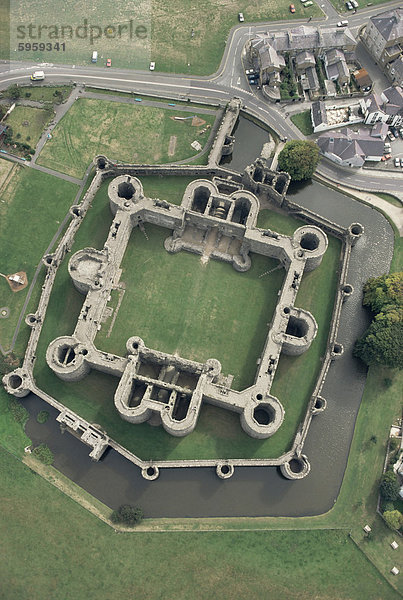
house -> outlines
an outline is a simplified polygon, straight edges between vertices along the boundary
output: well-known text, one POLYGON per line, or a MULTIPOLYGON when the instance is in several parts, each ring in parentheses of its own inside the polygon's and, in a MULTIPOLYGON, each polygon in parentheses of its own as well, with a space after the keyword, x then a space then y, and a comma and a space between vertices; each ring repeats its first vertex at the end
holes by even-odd
POLYGON ((316 101, 312 103, 311 110, 311 118, 313 129, 315 133, 331 129, 338 128, 343 125, 350 125, 362 122, 362 116, 360 113, 360 107, 358 103, 354 104, 344 105, 326 106, 323 101, 316 101))
POLYGON ((387 64, 386 67, 385 72, 389 80, 394 84, 399 86, 403 86, 403 56, 398 56, 400 57, 392 62, 387 64))
POLYGON ((372 56, 381 66, 385 68, 385 73, 388 74, 387 65, 402 56, 403 32, 403 7, 392 8, 370 18, 362 37, 363 42, 372 56))
POLYGON ((323 61, 326 73, 328 79, 332 81, 337 81, 340 85, 344 85, 348 83, 350 78, 349 70, 347 65, 343 51, 339 49, 332 49, 325 52, 323 57, 323 61))
POLYGON ((385 141, 389 128, 387 124, 380 121, 379 121, 372 127, 370 135, 373 137, 378 138, 379 138, 385 141))
POLYGON ((307 68, 311 67, 315 67, 316 61, 313 52, 308 51, 304 51, 297 54, 295 58, 295 65, 297 72, 304 72, 307 68))
POLYGON ((366 69, 362 68, 361 69, 354 71, 352 75, 360 91, 365 92, 370 90, 372 86, 372 80, 369 75, 366 69))
MULTIPOLYGON (((286 31, 272 32, 258 34, 247 43, 247 50, 251 62, 259 72, 261 85, 269 85, 272 73, 279 73, 285 66, 285 54, 294 58, 296 72, 300 75, 305 74, 304 83, 307 89, 314 90, 320 88, 315 69, 316 58, 331 50, 338 50, 352 54, 356 47, 356 40, 349 29, 333 27, 322 28, 304 25, 286 31)), ((337 78, 345 78, 347 66, 342 64, 334 68, 338 71, 337 78)), ((338 62, 343 62, 340 56, 338 62)))
POLYGON ((383 91, 380 95, 375 93, 371 94, 367 97, 359 100, 360 106, 364 119, 364 124, 373 124, 379 121, 386 123, 387 125, 398 126, 403 122, 403 91, 401 87, 390 87, 383 91))
POLYGON ((372 137, 367 130, 360 130, 355 132, 348 128, 342 132, 325 132, 316 140, 322 154, 334 162, 340 165, 354 167, 360 167, 367 161, 372 161, 379 162, 383 156, 384 144, 382 140, 372 137))

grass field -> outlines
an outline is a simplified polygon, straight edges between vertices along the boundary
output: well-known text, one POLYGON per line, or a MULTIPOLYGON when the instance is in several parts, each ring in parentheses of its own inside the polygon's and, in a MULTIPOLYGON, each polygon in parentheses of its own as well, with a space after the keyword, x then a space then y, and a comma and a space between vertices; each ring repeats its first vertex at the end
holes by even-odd
MULTIPOLYGON (((206 126, 194 127, 191 119, 184 121, 174 121, 173 117, 190 117, 189 113, 181 111, 168 111, 163 109, 101 100, 79 99, 73 105, 54 130, 52 139, 48 141, 41 153, 37 163, 81 179, 90 161, 98 154, 104 154, 112 159, 126 161, 133 163, 159 163, 174 162, 195 155, 196 151, 189 144, 197 139, 203 146, 208 138, 210 129, 201 135, 197 134, 206 126), (170 156, 168 152, 169 143, 171 136, 176 136, 175 152, 170 156)), ((211 126, 214 122, 214 116, 202 114, 201 119, 211 126)))
POLYGON ((72 86, 44 86, 30 85, 32 86, 21 87, 21 99, 46 103, 59 104, 68 97, 72 90, 72 86))
MULTIPOLYGON (((202 267, 199 258, 186 252, 171 256, 162 249, 162 242, 169 233, 165 230, 146 225, 150 242, 139 232, 134 232, 122 265, 123 277, 128 286, 110 338, 105 338, 110 324, 106 323, 95 341, 100 348, 123 353, 125 340, 132 334, 141 335, 148 346, 171 352, 178 351, 183 357, 201 360, 214 356, 223 363, 223 372, 235 374, 234 387, 241 389, 252 383, 256 368, 256 361, 263 345, 275 297, 281 284, 283 274, 281 270, 273 273, 270 280, 258 276, 266 271, 268 262, 260 256, 253 256, 254 267, 245 274, 236 273, 229 265, 213 261, 202 267), (147 294, 142 298, 138 286, 147 281, 147 294), (237 344, 237 335, 242 339, 242 353, 237 344), (250 296, 254 298, 253 311, 249 305, 250 296), (222 310, 225 301, 231 310, 222 310), (201 320, 201 314, 212 315, 201 320)), ((93 371, 86 379, 86 385, 62 382, 46 366, 43 358, 48 344, 56 337, 73 331, 83 298, 71 284, 66 265, 60 266, 39 346, 35 373, 39 385, 90 421, 102 424, 111 436, 142 457, 164 458, 277 456, 289 448, 297 426, 302 417, 320 365, 319 358, 324 352, 336 281, 340 247, 336 240, 330 239, 329 248, 320 267, 304 277, 297 299, 297 305, 312 310, 319 325, 319 334, 308 352, 298 358, 282 357, 273 389, 285 406, 286 416, 282 429, 272 438, 262 441, 253 440, 242 431, 238 415, 208 405, 203 406, 196 431, 179 441, 166 433, 162 428, 151 428, 146 424, 133 426, 117 417, 112 398, 118 381, 114 378, 93 371), (304 383, 293 384, 294 379, 288 376, 291 369, 304 383), (317 287, 317 294, 311 295, 312 286, 317 287)), ((102 248, 111 219, 106 198, 107 182, 101 189, 79 231, 73 251, 87 245, 102 248)), ((144 179, 144 191, 162 198, 180 198, 189 179, 175 181, 153 177, 144 179)), ((276 213, 262 211, 258 225, 291 234, 302 223, 276 213)), ((112 302, 117 302, 117 293, 113 293, 112 302)))
POLYGON ((19 142, 29 144, 34 150, 39 140, 44 128, 51 119, 53 115, 53 111, 49 109, 43 109, 24 106, 17 106, 7 118, 6 122, 8 126, 12 128, 13 134, 13 139, 19 142))
MULTIPOLYGON (((231 27, 238 25, 238 11, 244 12, 245 25, 249 22, 285 20, 290 21, 322 15, 317 3, 305 9, 301 2, 295 3, 296 12, 291 16, 288 0, 262 2, 241 0, 206 0, 201 3, 190 3, 183 0, 160 0, 129 2, 118 0, 112 4, 105 2, 93 6, 82 0, 77 0, 74 5, 60 0, 54 0, 50 9, 46 0, 38 0, 34 3, 11 0, 10 54, 13 59, 19 59, 69 64, 91 64, 92 50, 98 50, 98 65, 105 67, 107 57, 112 59, 112 67, 142 69, 147 69, 151 60, 156 61, 156 70, 206 75, 212 73, 218 68, 231 27), (58 38, 50 39, 48 30, 42 29, 40 40, 38 29, 34 31, 35 39, 29 38, 27 28, 22 36, 17 30, 17 26, 26 26, 30 23, 36 25, 59 25, 58 38), (58 51, 37 51, 27 50, 25 44, 35 42, 63 42, 64 38, 65 48, 58 51), (61 25, 70 25, 73 29, 84 24, 84 18, 88 23, 88 30, 79 30, 79 36, 66 30, 63 39, 61 25), (97 39, 90 41, 90 26, 100 26, 102 31, 97 39), (135 33, 138 25, 145 27, 146 31, 140 37, 135 33), (121 29, 120 37, 118 27, 127 26, 131 19, 133 29, 121 29), (23 50, 18 50, 19 43, 23 44, 23 50)), ((3 48, 4 56, 9 48, 3 48)))
POLYGON ((311 118, 311 113, 309 109, 300 113, 291 116, 291 120, 302 133, 307 136, 312 134, 313 130, 311 118))
MULTIPOLYGON (((1 273, 10 274, 21 270, 26 272, 30 283, 34 275, 36 267, 69 207, 73 202, 77 189, 75 185, 63 180, 57 180, 53 177, 42 172, 19 166, 0 158, 0 229, 1 273)), ((0 319, 0 342, 4 349, 9 348, 17 321, 30 286, 19 292, 13 293, 5 279, 0 278, 0 306, 9 306, 11 313, 8 319, 0 319)), ((22 329, 29 327, 23 325, 22 329)))

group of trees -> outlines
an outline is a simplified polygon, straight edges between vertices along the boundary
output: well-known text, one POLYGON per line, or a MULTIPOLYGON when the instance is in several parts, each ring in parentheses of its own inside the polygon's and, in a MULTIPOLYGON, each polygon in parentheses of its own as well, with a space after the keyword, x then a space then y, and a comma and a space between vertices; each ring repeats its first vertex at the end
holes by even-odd
POLYGON ((403 272, 397 272, 375 278, 370 278, 364 287, 363 305, 369 307, 373 314, 373 319, 367 331, 356 343, 354 350, 354 355, 362 359, 367 365, 378 364, 401 369, 403 365, 403 272))
POLYGON ((316 143, 312 141, 294 140, 287 142, 279 154, 278 161, 279 170, 288 172, 292 180, 297 181, 303 180, 311 178, 319 162, 319 149, 316 143))

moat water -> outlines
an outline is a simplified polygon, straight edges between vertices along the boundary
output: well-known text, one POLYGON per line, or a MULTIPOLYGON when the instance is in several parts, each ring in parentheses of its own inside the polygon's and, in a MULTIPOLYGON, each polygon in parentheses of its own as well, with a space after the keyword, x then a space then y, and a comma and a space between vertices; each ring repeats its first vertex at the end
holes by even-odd
MULTIPOLYGON (((310 182, 290 189, 289 194, 300 204, 344 226, 360 221, 366 231, 352 251, 347 282, 354 286, 354 294, 344 303, 338 338, 345 348, 343 356, 331 365, 322 394, 327 399, 327 410, 313 418, 304 448, 311 466, 310 474, 300 481, 290 481, 282 477, 278 469, 255 467, 236 468, 233 476, 227 480, 218 479, 214 468, 161 469, 159 478, 151 482, 144 480, 138 468, 113 450, 108 450, 100 462, 94 464, 88 456, 90 449, 69 433, 61 434, 56 418, 57 412, 32 394, 22 401, 31 415, 25 430, 34 444, 46 442, 54 453, 56 468, 112 509, 126 503, 142 506, 146 517, 211 517, 234 516, 304 516, 324 513, 332 507, 338 495, 346 466, 356 419, 365 383, 366 371, 361 363, 352 357, 352 346, 368 325, 368 316, 361 306, 361 288, 368 278, 388 271, 393 252, 394 237, 392 228, 381 213, 316 182, 310 182), (37 424, 36 414, 43 409, 49 410, 50 417, 46 424, 37 424)), ((237 141, 230 167, 241 170, 252 162, 268 139, 267 133, 245 119, 240 119, 236 135, 237 141)))

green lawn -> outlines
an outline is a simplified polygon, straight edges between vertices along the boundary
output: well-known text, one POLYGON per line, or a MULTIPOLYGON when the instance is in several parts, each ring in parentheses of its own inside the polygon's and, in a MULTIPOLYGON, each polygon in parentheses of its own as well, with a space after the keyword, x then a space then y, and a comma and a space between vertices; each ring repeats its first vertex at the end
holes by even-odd
POLYGON ((400 208, 402 207, 402 203, 399 199, 392 195, 387 193, 376 193, 375 195, 388 202, 394 206, 396 206, 400 208))
POLYGON ((118 597, 122 600, 167 598, 209 600, 214 597, 231 600, 235 598, 290 600, 319 598, 323 600, 343 599, 394 600, 399 597, 349 539, 346 531, 280 531, 181 533, 157 533, 117 534, 30 470, 2 450, 0 454, 0 465, 4 492, 1 499, 0 534, 5 541, 0 568, 3 598, 39 600, 56 596, 61 600, 95 597, 105 600, 118 597))
MULTIPOLYGON (((263 3, 257 0, 206 0, 200 3, 192 3, 181 0, 154 0, 148 3, 143 2, 135 6, 122 0, 111 3, 103 1, 94 8, 89 10, 87 1, 79 0, 72 5, 61 0, 53 0, 51 10, 47 0, 38 0, 34 3, 25 1, 11 3, 10 54, 14 57, 41 62, 86 65, 90 65, 93 49, 98 51, 98 66, 105 67, 107 58, 112 60, 111 74, 115 66, 119 68, 148 69, 151 60, 156 62, 156 70, 199 75, 211 74, 218 68, 231 27, 239 26, 238 12, 243 11, 245 24, 262 21, 295 20, 297 26, 299 20, 324 14, 316 3, 306 8, 299 2, 295 4, 296 11, 294 15, 289 12, 289 0, 268 0, 263 3), (80 36, 65 34, 65 50, 53 51, 18 51, 18 44, 41 41, 37 39, 22 38, 16 28, 22 24, 51 24, 77 26, 82 26, 85 18, 90 26, 99 26, 104 30, 111 26, 115 28, 108 37, 103 30, 98 38, 90 41, 90 30, 78 32, 80 36), (116 30, 119 25, 127 25, 131 19, 133 27, 131 35, 129 29, 121 30, 120 37, 116 30), (134 32, 139 24, 147 30, 139 37, 134 32)), ((50 40, 46 31, 42 31, 42 41, 62 42, 61 32, 58 40, 50 40)))
MULTIPOLYGON (((136 334, 142 336, 147 345, 169 352, 177 351, 183 357, 202 361, 214 356, 222 363, 223 372, 235 375, 234 388, 243 389, 252 383, 256 369, 256 360, 260 354, 283 275, 282 269, 267 277, 259 278, 273 261, 254 254, 252 269, 244 274, 237 273, 227 264, 211 261, 203 268, 198 257, 185 252, 170 256, 161 246, 168 231, 146 224, 149 241, 138 231, 134 231, 122 264, 122 278, 127 287, 111 336, 107 337, 109 322, 105 323, 95 342, 100 348, 123 354, 127 337, 136 334), (148 288, 144 295, 139 290, 143 281, 148 288), (242 341, 242 352, 239 351, 238 336, 242 341), (253 311, 248 300, 254 298, 253 311)), ((311 310, 319 323, 319 333, 309 351, 300 357, 282 357, 272 389, 284 405, 286 417, 281 430, 270 439, 262 441, 251 439, 241 429, 238 415, 212 406, 203 406, 196 431, 180 440, 169 435, 161 428, 151 428, 146 424, 133 426, 118 417, 112 400, 119 380, 93 371, 86 379, 86 385, 62 382, 49 370, 44 361, 46 349, 51 340, 58 336, 72 333, 83 299, 71 284, 66 263, 60 267, 38 349, 38 358, 35 369, 38 384, 88 420, 103 425, 111 436, 142 457, 165 458, 263 457, 278 456, 289 448, 304 412, 320 366, 319 358, 324 353, 335 288, 340 248, 338 241, 330 238, 328 250, 320 267, 304 276, 297 299, 297 305, 311 310), (314 285, 319 292, 313 296, 310 292, 314 285), (295 374, 296 379, 288 377, 291 369, 295 374)), ((102 187, 79 231, 73 251, 88 245, 102 248, 111 220, 107 198, 107 181, 102 187)), ((159 197, 178 200, 189 180, 151 177, 143 179, 145 192, 159 197)), ((263 210, 259 216, 259 225, 290 234, 303 223, 277 213, 263 210)), ((116 306, 119 294, 113 292, 111 303, 116 306)))
MULTIPOLYGON (((33 85, 31 86, 21 87, 21 94, 20 98, 26 100, 37 101, 46 103, 59 104, 64 100, 66 100, 70 94, 73 88, 72 86, 41 86, 33 85)), ((6 92, 4 94, 6 97, 6 92)))
POLYGON ((24 106, 16 106, 12 113, 7 117, 6 124, 13 129, 13 140, 23 143, 28 143, 34 150, 40 138, 45 127, 53 117, 53 111, 49 109, 43 109, 24 106))
MULTIPOLYGON (((38 159, 38 163, 64 173, 81 178, 91 160, 98 154, 104 154, 114 160, 126 161, 130 163, 147 163, 151 164, 173 162, 196 155, 196 151, 190 147, 191 142, 198 140, 203 147, 210 133, 209 129, 202 134, 198 134, 206 126, 194 127, 188 112, 167 110, 159 108, 101 100, 86 99, 82 98, 76 101, 54 130, 52 139, 47 142, 38 159), (176 145, 172 155, 168 155, 170 138, 176 136, 176 145), (173 116, 188 117, 186 121, 174 121, 173 116)), ((214 115, 199 115, 209 125, 214 124, 214 115)))
MULTIPOLYGON (((0 207, 0 229, 1 273, 9 274, 19 271, 26 271, 30 285, 34 275, 36 267, 74 199, 77 189, 77 185, 53 177, 39 171, 16 165, 8 173, 8 179, 4 179, 0 185, 1 200, 0 207)), ((0 320, 0 343, 5 349, 9 348, 19 315, 26 298, 29 286, 19 292, 13 293, 5 279, 0 278, 0 306, 8 306, 11 311, 10 318, 0 320)), ((0 158, 0 175, 9 169, 11 163, 0 158)), ((22 329, 29 328, 23 324, 22 329)))
POLYGON ((305 136, 311 135, 313 132, 311 117, 311 110, 307 110, 300 113, 291 116, 291 120, 305 136))

